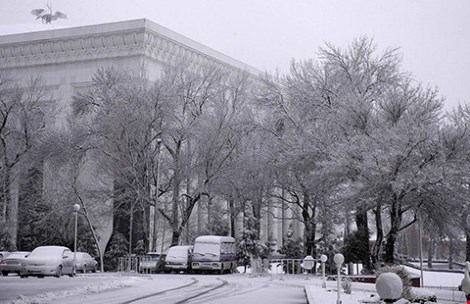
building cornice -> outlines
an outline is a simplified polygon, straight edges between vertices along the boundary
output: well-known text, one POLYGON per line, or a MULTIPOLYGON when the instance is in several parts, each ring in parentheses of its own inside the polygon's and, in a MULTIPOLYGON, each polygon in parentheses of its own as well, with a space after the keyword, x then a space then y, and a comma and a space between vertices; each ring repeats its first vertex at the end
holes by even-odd
POLYGON ((7 69, 30 66, 56 64, 71 62, 111 58, 135 56, 145 56, 151 59, 167 63, 180 59, 185 59, 197 65, 207 62, 216 63, 231 69, 244 70, 258 76, 261 72, 256 69, 161 26, 145 19, 105 24, 52 30, 46 31, 0 36, 0 69, 7 69))

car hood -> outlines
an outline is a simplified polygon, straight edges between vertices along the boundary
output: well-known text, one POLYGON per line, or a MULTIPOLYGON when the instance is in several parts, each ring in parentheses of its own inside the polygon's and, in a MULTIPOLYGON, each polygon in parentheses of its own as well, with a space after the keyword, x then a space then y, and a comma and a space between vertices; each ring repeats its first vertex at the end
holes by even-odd
POLYGON ((29 257, 25 259, 25 260, 27 264, 60 264, 62 259, 61 258, 53 257, 29 257))

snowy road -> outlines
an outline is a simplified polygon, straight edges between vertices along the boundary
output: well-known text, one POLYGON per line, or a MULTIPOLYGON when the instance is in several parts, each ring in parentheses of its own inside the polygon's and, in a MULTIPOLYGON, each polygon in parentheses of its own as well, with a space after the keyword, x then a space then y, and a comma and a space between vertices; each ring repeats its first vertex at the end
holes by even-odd
MULTIPOLYGON (((305 290, 307 290, 312 304, 327 304, 336 302, 336 281, 327 281, 327 289, 321 289, 321 277, 311 277, 307 281, 304 276, 276 275, 252 276, 248 274, 218 275, 187 275, 167 274, 145 275, 129 275, 114 273, 83 274, 73 278, 68 277, 39 279, 35 278, 21 279, 16 276, 0 277, 0 304, 144 304, 148 303, 169 304, 175 303, 182 304, 214 303, 231 304, 307 304, 305 290)), ((465 302, 463 293, 454 289, 448 289, 460 282, 462 274, 433 273, 427 278, 427 282, 436 286, 439 281, 442 288, 436 289, 419 288, 413 289, 417 294, 433 294, 437 296, 439 304, 452 304, 465 302)), ((342 304, 355 304, 375 293, 375 284, 353 283, 352 294, 341 294, 342 304)))
POLYGON ((21 279, 17 277, 0 277, 0 303, 23 304, 41 303, 56 304, 103 304, 120 304, 173 303, 177 304, 190 303, 212 303, 235 304, 241 303, 248 304, 252 303, 257 304, 303 304, 307 303, 302 280, 295 281, 285 280, 287 281, 271 280, 266 277, 252 277, 237 274, 231 275, 166 275, 136 276, 125 276, 105 274, 88 274, 75 277, 50 278, 39 279, 35 278, 21 279))

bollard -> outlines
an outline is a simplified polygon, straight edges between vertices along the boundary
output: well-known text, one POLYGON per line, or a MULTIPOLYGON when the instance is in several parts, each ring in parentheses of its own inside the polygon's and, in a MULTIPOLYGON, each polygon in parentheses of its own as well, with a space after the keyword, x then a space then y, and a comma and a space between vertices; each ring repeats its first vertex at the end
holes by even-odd
POLYGON ((402 301, 399 303, 410 303, 402 298, 401 297, 403 290, 403 283, 400 277, 395 273, 389 272, 380 274, 376 281, 376 288, 377 292, 382 300, 386 303, 394 303, 398 301, 402 301))
POLYGON ((341 270, 342 264, 344 261, 344 257, 341 253, 337 253, 334 257, 334 261, 337 267, 337 299, 336 303, 339 304, 341 304, 340 288, 341 280, 341 270))
POLYGON ((308 280, 308 272, 313 268, 314 264, 314 260, 312 256, 309 255, 304 258, 302 263, 301 266, 303 268, 306 270, 306 278, 304 279, 308 280))
POLYGON ((325 263, 327 262, 328 258, 326 255, 321 255, 320 260, 321 260, 322 274, 322 288, 326 288, 325 270, 325 263))

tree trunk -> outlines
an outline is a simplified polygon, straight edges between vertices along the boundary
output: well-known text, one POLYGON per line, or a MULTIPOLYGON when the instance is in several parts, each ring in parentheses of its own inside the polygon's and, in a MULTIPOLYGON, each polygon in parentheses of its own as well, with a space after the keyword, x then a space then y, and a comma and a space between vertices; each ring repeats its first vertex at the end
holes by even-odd
POLYGON ((130 256, 131 255, 133 251, 132 249, 133 235, 133 230, 134 212, 134 205, 135 204, 131 203, 130 213, 129 230, 129 246, 128 251, 130 256))
POLYGON ((401 223, 400 204, 395 198, 392 203, 390 215, 390 219, 391 223, 390 232, 388 233, 387 240, 385 247, 385 255, 384 259, 385 263, 389 264, 393 264, 395 262, 394 259, 395 244, 397 239, 398 234, 401 223))
POLYGON ((435 243, 436 245, 435 238, 432 236, 431 235, 429 242, 428 254, 427 263, 428 268, 432 268, 432 264, 434 256, 435 248, 435 243))
POLYGON ((236 217, 235 214, 235 210, 233 198, 230 198, 229 201, 229 207, 230 225, 230 236, 235 237, 235 221, 236 217))
POLYGON ((180 232, 176 229, 177 230, 173 230, 172 233, 171 246, 175 246, 179 245, 180 236, 180 232))
POLYGON ((260 226, 261 214, 261 200, 260 198, 259 202, 252 204, 253 216, 256 220, 254 223, 254 227, 253 227, 256 233, 255 239, 256 238, 258 241, 260 238, 260 226))
POLYGON ((304 192, 304 202, 302 208, 302 216, 305 227, 304 238, 305 236, 305 245, 306 255, 310 255, 315 258, 315 248, 316 226, 315 220, 316 212, 316 203, 314 202, 312 203, 308 194, 304 192), (309 213, 309 205, 311 208, 312 214, 309 213))
POLYGON ((450 237, 449 244, 449 257, 448 261, 449 269, 453 269, 454 259, 454 240, 451 238, 450 237))
POLYGON ((378 269, 381 259, 382 250, 383 236, 384 238, 383 231, 382 212, 381 203, 378 203, 378 204, 375 211, 374 210, 375 215, 376 233, 377 234, 376 241, 374 244, 371 257, 372 262, 374 269, 378 269))
POLYGON ((466 261, 470 261, 470 232, 467 228, 466 235, 466 261))
POLYGON ((363 271, 366 273, 371 273, 372 271, 371 263, 370 248, 369 242, 370 240, 370 235, 368 227, 367 211, 362 206, 357 208, 356 212, 356 216, 355 218, 358 231, 361 238, 360 243, 368 250, 364 250, 364 254, 361 258, 361 262, 363 266, 363 271))
POLYGON ((311 219, 308 219, 305 225, 306 253, 306 255, 310 255, 313 257, 317 256, 316 255, 315 241, 316 235, 316 226, 313 218, 309 218, 311 219))
POLYGON ((8 178, 9 178, 10 182, 9 183, 10 187, 9 195, 10 199, 9 199, 8 225, 10 241, 10 245, 11 251, 16 251, 17 249, 18 226, 19 200, 19 184, 17 179, 12 180, 11 174, 8 178))
MULTIPOLYGON (((181 183, 180 176, 180 167, 179 160, 175 159, 174 165, 173 182, 172 202, 171 219, 170 224, 172 231, 172 235, 171 246, 175 246, 179 244, 179 240, 180 234, 178 231, 179 225, 179 210, 180 188, 181 183)), ((178 147, 177 152, 178 158, 180 153, 180 152, 178 147)))

